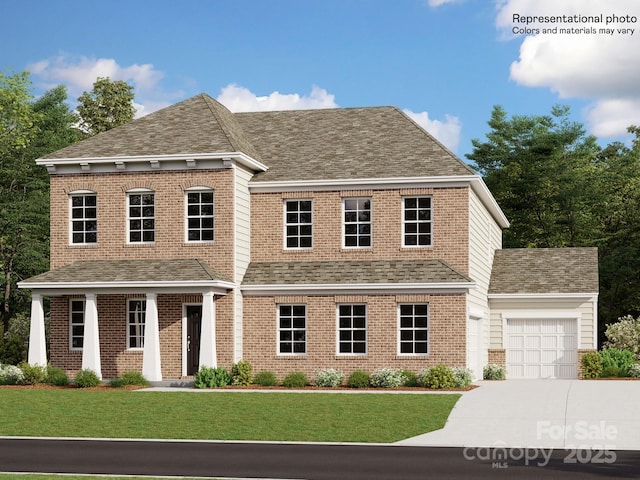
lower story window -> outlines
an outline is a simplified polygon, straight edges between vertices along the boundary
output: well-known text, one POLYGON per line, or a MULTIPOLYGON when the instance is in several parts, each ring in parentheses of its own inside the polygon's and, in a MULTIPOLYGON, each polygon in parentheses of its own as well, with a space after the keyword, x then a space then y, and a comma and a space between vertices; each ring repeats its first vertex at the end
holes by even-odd
POLYGON ((70 305, 70 345, 71 349, 82 349, 83 347, 85 312, 85 300, 71 300, 70 305))
POLYGON ((399 354, 413 354, 424 355, 428 354, 428 304, 401 304, 399 307, 399 354))
POLYGON ((127 319, 127 348, 133 349, 138 348, 144 348, 144 342, 145 321, 146 309, 146 300, 128 300, 127 319))
POLYGON ((278 310, 278 354, 296 354, 298 355, 306 353, 306 305, 279 305, 278 310))
POLYGON ((367 333, 366 328, 367 316, 366 305, 338 305, 338 353, 343 354, 366 354, 367 333))

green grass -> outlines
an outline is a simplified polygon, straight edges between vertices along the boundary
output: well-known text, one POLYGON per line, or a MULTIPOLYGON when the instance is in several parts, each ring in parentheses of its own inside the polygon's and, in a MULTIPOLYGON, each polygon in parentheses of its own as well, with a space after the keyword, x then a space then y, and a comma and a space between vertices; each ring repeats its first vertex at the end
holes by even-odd
POLYGON ((460 394, 355 394, 226 392, 218 393, 103 391, 16 389, 0 389, 0 404, 2 408, 0 419, 0 436, 84 437, 97 438, 151 438, 174 439, 340 442, 364 442, 389 443, 442 428, 460 394))

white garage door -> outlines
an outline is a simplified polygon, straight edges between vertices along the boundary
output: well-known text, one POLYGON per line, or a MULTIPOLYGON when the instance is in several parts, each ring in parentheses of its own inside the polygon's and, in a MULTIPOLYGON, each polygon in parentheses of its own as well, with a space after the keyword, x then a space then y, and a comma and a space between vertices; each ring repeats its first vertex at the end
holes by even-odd
POLYGON ((577 378, 577 319, 565 319, 508 319, 506 323, 506 334, 507 378, 577 378))

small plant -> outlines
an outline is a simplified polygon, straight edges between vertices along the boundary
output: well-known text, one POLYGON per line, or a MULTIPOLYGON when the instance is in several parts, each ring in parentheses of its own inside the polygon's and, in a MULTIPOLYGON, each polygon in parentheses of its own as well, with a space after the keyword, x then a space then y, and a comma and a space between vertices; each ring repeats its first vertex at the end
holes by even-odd
POLYGON ((252 378, 252 367, 249 361, 242 360, 237 363, 233 365, 231 373, 232 377, 232 384, 240 386, 247 386, 251 384, 252 378))
POLYGON ((416 387, 418 386, 418 382, 416 373, 410 370, 404 369, 406 370, 402 370, 402 373, 405 378, 405 380, 403 386, 410 387, 416 387))
POLYGON ((19 384, 23 383, 24 379, 24 375, 22 370, 18 367, 13 365, 6 365, 0 364, 0 385, 12 385, 19 384))
POLYGON ((423 378, 423 384, 426 388, 439 389, 443 389, 454 388, 456 385, 456 379, 452 369, 445 365, 441 364, 434 367, 430 368, 423 378))
POLYGON ((594 351, 591 351, 584 354, 581 359, 582 370, 582 374, 584 378, 589 379, 598 378, 602 375, 603 367, 602 358, 598 352, 594 351))
POLYGON ((614 376, 627 377, 629 369, 634 362, 634 357, 632 352, 628 350, 621 350, 617 348, 609 347, 600 352, 603 367, 602 376, 614 376))
POLYGON ((141 372, 135 371, 127 371, 123 373, 122 378, 124 385, 146 386, 150 385, 149 384, 148 380, 143 376, 141 372))
POLYGON ((454 367, 452 370, 455 381, 455 388, 465 388, 471 385, 473 376, 472 372, 470 369, 463 367, 454 367))
POLYGON ((503 365, 493 364, 489 364, 484 367, 483 372, 483 380, 505 380, 506 374, 505 368, 503 365))
POLYGON ((118 378, 114 378, 109 381, 109 386, 115 388, 121 388, 125 386, 126 385, 125 381, 121 378, 117 377, 118 378))
POLYGON ((102 383, 95 371, 88 369, 81 369, 77 374, 74 382, 77 387, 82 388, 86 388, 99 386, 102 383))
POLYGON ((360 370, 354 370, 349 376, 347 382, 347 386, 351 388, 365 388, 369 387, 370 383, 370 376, 367 372, 360 370))
POLYGON ((22 371, 24 376, 23 383, 33 385, 44 382, 46 375, 46 370, 44 366, 38 365, 32 365, 26 362, 24 362, 19 365, 19 367, 22 371))
POLYGON ((274 386, 278 384, 277 378, 273 372, 269 371, 260 371, 254 376, 253 381, 254 384, 262 386, 274 386))
POLYGON ((315 384, 320 387, 335 387, 339 386, 344 382, 345 376, 343 372, 339 370, 335 369, 323 369, 318 372, 315 380, 315 384))
POLYGON ((628 350, 632 352, 636 360, 640 360, 640 317, 636 319, 629 315, 618 319, 616 323, 609 324, 606 329, 605 334, 608 340, 604 344, 605 348, 613 347, 622 350, 628 350))
POLYGON ((69 381, 68 377, 64 371, 60 368, 56 367, 48 366, 46 371, 46 375, 45 382, 52 385, 57 386, 64 386, 68 385, 69 381))
POLYGON ((283 386, 290 388, 300 388, 305 387, 308 383, 307 375, 302 372, 291 372, 284 377, 283 382, 283 386))
POLYGON ((201 366, 195 376, 194 386, 197 388, 215 388, 225 386, 230 384, 232 379, 228 371, 223 367, 213 367, 201 366))
POLYGON ((640 378, 640 363, 635 363, 629 368, 628 375, 629 377, 638 378, 640 378))
POLYGON ((373 387, 386 388, 396 388, 404 385, 406 378, 401 370, 396 370, 389 368, 383 368, 373 372, 370 379, 370 382, 373 387))

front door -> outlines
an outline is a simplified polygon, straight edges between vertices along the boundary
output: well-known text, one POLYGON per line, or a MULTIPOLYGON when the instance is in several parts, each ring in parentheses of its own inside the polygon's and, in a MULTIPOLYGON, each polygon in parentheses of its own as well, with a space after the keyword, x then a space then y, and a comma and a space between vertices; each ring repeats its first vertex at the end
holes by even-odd
POLYGON ((187 375, 195 375, 199 368, 200 339, 201 331, 202 305, 188 305, 186 308, 187 328, 186 337, 187 375))

